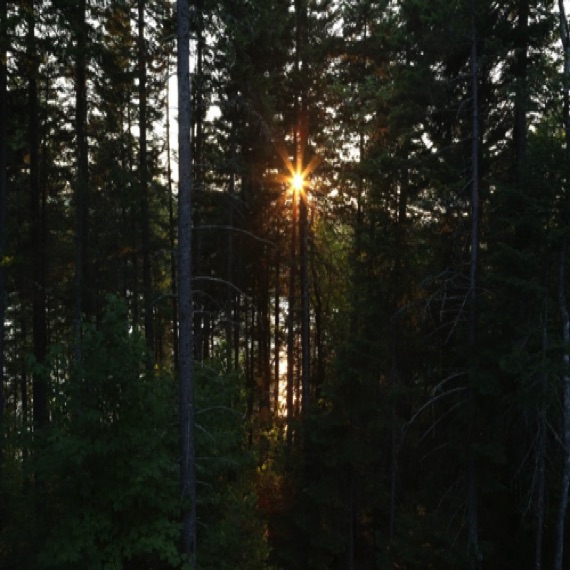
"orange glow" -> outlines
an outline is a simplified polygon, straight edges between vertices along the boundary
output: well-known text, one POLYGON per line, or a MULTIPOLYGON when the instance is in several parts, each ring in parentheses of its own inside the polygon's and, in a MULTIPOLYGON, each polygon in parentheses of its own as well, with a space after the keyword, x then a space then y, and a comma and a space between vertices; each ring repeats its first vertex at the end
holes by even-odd
POLYGON ((282 145, 276 143, 276 149, 281 158, 288 173, 277 176, 277 180, 287 184, 289 191, 295 195, 303 195, 309 185, 308 178, 314 169, 319 165, 321 161, 320 157, 314 155, 308 164, 303 165, 302 157, 303 153, 301 148, 297 150, 297 154, 294 158, 295 165, 287 153, 286 148, 282 145))
POLYGON ((298 193, 302 191, 305 183, 304 179, 302 174, 301 174, 297 172, 292 176, 291 183, 292 187, 295 192, 298 193))

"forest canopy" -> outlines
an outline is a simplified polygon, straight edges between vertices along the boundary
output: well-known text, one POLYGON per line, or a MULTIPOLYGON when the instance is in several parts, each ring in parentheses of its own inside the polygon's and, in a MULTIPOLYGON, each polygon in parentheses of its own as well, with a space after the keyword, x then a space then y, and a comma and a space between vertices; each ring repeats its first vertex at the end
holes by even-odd
POLYGON ((570 563, 568 517, 570 481, 570 317, 567 249, 570 236, 570 23, 562 0, 0 0, 0 568, 9 570, 78 569, 306 570, 563 569, 570 563))

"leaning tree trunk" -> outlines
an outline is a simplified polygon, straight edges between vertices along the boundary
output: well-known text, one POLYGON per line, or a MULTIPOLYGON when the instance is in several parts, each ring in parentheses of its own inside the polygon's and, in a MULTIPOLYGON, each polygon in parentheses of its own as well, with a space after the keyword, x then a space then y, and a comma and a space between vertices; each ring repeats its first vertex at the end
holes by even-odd
MULTIPOLYGON (((570 319, 566 295, 565 269, 567 246, 567 238, 563 237, 560 251, 559 264, 558 300, 562 329, 563 350, 562 397, 562 407, 563 423, 561 439, 563 445, 562 482, 555 533, 554 570, 562 570, 563 565, 565 522, 568 504, 568 497, 570 481, 570 356, 569 352, 570 340, 570 319)), ((564 91, 563 122, 565 133, 566 153, 570 156, 570 126, 569 103, 570 73, 570 34, 563 0, 559 0, 560 20, 560 30, 564 59, 564 91)), ((563 227, 567 224, 569 203, 570 197, 566 189, 566 195, 564 200, 561 223, 563 227)))
POLYGON ((193 353, 192 258, 192 238, 191 209, 192 185, 190 131, 191 119, 190 94, 189 0, 177 0, 177 63, 179 122, 179 190, 178 194, 179 260, 179 367, 179 417, 181 456, 180 477, 182 516, 182 552, 189 560, 191 568, 195 569, 196 551, 196 526, 197 520, 196 507, 195 420, 193 353))

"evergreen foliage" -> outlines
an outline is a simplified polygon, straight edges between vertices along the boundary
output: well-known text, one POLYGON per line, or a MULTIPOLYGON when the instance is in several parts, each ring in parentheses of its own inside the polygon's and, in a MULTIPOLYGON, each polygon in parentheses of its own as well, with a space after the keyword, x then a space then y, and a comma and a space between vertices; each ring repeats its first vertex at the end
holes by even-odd
POLYGON ((196 508, 196 569, 363 569, 550 568, 561 555, 555 545, 565 519, 565 389, 568 385, 566 292, 568 221, 568 78, 563 69, 558 4, 550 0, 464 1, 432 0, 201 0, 191 3, 190 19, 176 22, 174 4, 166 0, 125 1, 7 0, 0 5, 0 98, 2 137, 0 168, 0 380, 0 568, 78 568, 187 568, 180 544, 181 518, 196 508), (181 499, 178 431, 193 400, 193 434, 196 502, 181 499), (178 110, 174 108, 175 23, 190 25, 191 88, 178 110), (179 155, 173 122, 185 101, 191 110, 189 148, 179 155), (299 166, 307 169, 303 196, 292 196, 290 177, 299 166), (177 216, 180 183, 192 185, 191 209, 177 216), (185 368, 179 369, 179 336, 187 336, 185 368), (183 181, 174 174, 177 160, 189 167, 183 181), (176 262, 178 251, 191 242, 182 264, 176 262), (180 309, 187 287, 193 302, 180 309), (176 383, 190 388, 181 399, 176 383))

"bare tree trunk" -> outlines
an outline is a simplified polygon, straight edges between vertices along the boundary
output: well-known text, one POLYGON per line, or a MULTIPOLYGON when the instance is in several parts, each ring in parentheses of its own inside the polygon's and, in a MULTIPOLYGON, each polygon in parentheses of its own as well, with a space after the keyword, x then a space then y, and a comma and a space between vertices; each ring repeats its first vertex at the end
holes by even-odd
POLYGON ((281 349, 280 312, 280 255, 278 250, 276 256, 276 263, 275 270, 276 274, 275 281, 275 294, 274 317, 274 375, 273 398, 273 411, 274 417, 278 417, 279 413, 280 397, 279 399, 280 387, 280 353, 281 349))
MULTIPOLYGON (((472 141, 471 196, 471 244, 470 267, 470 290, 468 324, 468 331, 469 353, 472 359, 470 364, 469 395, 472 405, 474 405, 474 379, 477 344, 477 320, 479 253, 479 226, 480 222, 479 205, 479 137, 478 80, 478 62, 475 0, 471 0, 472 35, 471 44, 472 141)), ((469 454, 467 469, 467 515, 469 564, 470 570, 477 570, 481 563, 478 534, 477 468, 475 452, 471 447, 469 454)))
MULTIPOLYGON (((6 302, 6 237, 7 233, 6 226, 6 212, 7 202, 6 198, 7 188, 7 130, 6 126, 7 108, 7 51, 8 47, 7 20, 7 0, 0 0, 0 117, 3 117, 0 121, 0 487, 2 483, 3 474, 4 426, 5 399, 4 392, 4 333, 6 302)), ((2 519, 2 505, 0 505, 0 519, 2 519)))
POLYGON ((546 498, 545 462, 546 454, 546 389, 548 381, 547 363, 548 339, 548 317, 546 309, 542 319, 542 327, 543 331, 542 342, 543 361, 544 369, 541 374, 539 392, 539 408, 537 420, 537 425, 538 431, 536 448, 535 469, 536 473, 535 477, 537 490, 536 495, 536 523, 535 546, 535 570, 542 570, 543 567, 542 562, 544 527, 545 522, 546 498))
POLYGON ((179 124, 179 197, 178 201, 179 233, 179 373, 179 409, 181 460, 180 478, 182 514, 182 552, 188 559, 192 569, 196 569, 196 527, 197 523, 196 496, 195 412, 194 389, 193 348, 192 265, 192 229, 191 218, 192 184, 190 131, 191 125, 190 86, 189 0, 177 0, 177 61, 179 124))
POLYGON ((297 216, 297 206, 296 193, 292 192, 292 199, 291 243, 290 256, 290 267, 289 284, 288 307, 287 358, 287 383, 286 387, 287 429, 286 443, 288 452, 292 453, 293 433, 294 407, 294 388, 295 366, 295 325, 296 295, 296 254, 297 216))
POLYGON ((139 197, 141 209, 141 233, 143 260, 143 289, 145 336, 148 354, 147 367, 152 370, 155 358, 153 301, 152 295, 149 215, 148 192, 147 133, 147 66, 146 62, 147 54, 145 38, 145 0, 138 0, 138 83, 139 105, 139 175, 140 193, 139 197))
MULTIPOLYGON (((39 364, 44 362, 47 350, 47 339, 45 265, 44 230, 45 220, 44 216, 42 191, 40 179, 39 150, 40 125, 38 88, 37 81, 39 62, 35 32, 35 8, 33 0, 28 0, 26 16, 27 30, 26 45, 29 68, 28 101, 28 147, 30 155, 30 166, 29 175, 31 203, 30 207, 32 223, 31 233, 32 259, 31 281, 32 285, 32 333, 34 357, 39 364)), ((40 429, 48 423, 48 409, 47 376, 37 370, 32 378, 33 402, 33 417, 34 427, 40 429)))
POLYGON ((562 488, 560 498, 556 531, 554 570, 563 570, 564 537, 565 521, 568 504, 568 497, 570 481, 570 355, 567 350, 570 345, 570 319, 566 297, 565 286, 565 269, 567 244, 565 239, 560 252, 559 267, 559 306, 562 328, 562 337, 564 349, 563 358, 562 393, 562 402, 563 424, 562 432, 563 454, 562 488))
MULTIPOLYGON (((310 409, 310 318, 308 262, 308 196, 306 191, 299 192, 299 220, 300 258, 301 344, 301 415, 303 422, 307 419, 310 409)), ((305 169, 306 151, 308 140, 308 120, 307 65, 305 51, 307 40, 307 5, 305 0, 295 0, 296 28, 296 44, 295 65, 298 77, 302 75, 305 79, 300 86, 298 109, 297 126, 298 133, 296 155, 296 169, 299 174, 305 169)))
MULTIPOLYGON (((562 420, 563 424, 561 438, 563 449, 562 485, 558 510, 558 517, 555 531, 554 570, 563 570, 565 521, 568 505, 568 497, 570 481, 570 356, 569 352, 570 340, 570 320, 566 295, 565 269, 567 246, 567 240, 564 236, 561 245, 559 263, 558 299, 562 330, 563 350, 562 397, 562 420)), ((560 31, 564 60, 564 94, 563 123, 565 131, 566 152, 570 155, 570 122, 569 105, 570 73, 570 34, 563 0, 559 0, 560 20, 560 31)), ((567 224, 568 216, 568 205, 570 198, 566 189, 562 215, 562 224, 567 224)))
MULTIPOLYGON (((168 191, 169 225, 170 265, 171 290, 172 298, 171 304, 172 318, 172 340, 174 368, 178 371, 179 358, 178 351, 178 311, 176 266, 175 241, 174 212, 171 161, 170 132, 169 90, 168 87, 169 83, 167 80, 166 113, 166 143, 167 165, 168 191)), ((170 63, 167 68, 170 69, 170 63)))
MULTIPOLYGON (((195 26, 192 30, 196 38, 195 69, 193 77, 194 102, 191 120, 193 167, 193 206, 192 211, 194 227, 199 228, 202 222, 202 208, 204 189, 203 146, 204 100, 203 88, 204 76, 203 70, 204 48, 203 13, 203 0, 195 0, 191 18, 191 23, 195 26)), ((194 303, 194 354, 197 361, 202 361, 206 358, 205 350, 209 342, 207 331, 206 295, 196 295, 194 303)), ((202 232, 197 232, 193 241, 193 271, 196 276, 200 275, 202 259, 202 232)))
POLYGON ((87 108, 87 55, 86 0, 79 0, 76 9, 76 33, 75 90, 76 106, 75 127, 77 139, 77 172, 74 192, 75 206, 75 298, 74 321, 75 365, 76 374, 80 369, 82 357, 81 350, 81 329, 83 316, 90 313, 87 291, 88 276, 86 274, 86 261, 88 210, 88 182, 89 178, 88 167, 87 108))
POLYGON ((307 194, 302 194, 300 198, 299 216, 300 220, 301 265, 300 285, 301 293, 301 346, 302 368, 301 386, 302 400, 302 417, 304 422, 308 417, 311 406, 310 381, 310 317, 309 294, 308 261, 308 219, 307 194))
POLYGON ((234 219, 235 183, 236 174, 235 170, 236 152, 236 128, 235 103, 233 101, 230 134, 230 176, 228 190, 228 223, 229 229, 227 239, 227 247, 228 245, 226 276, 227 281, 226 294, 226 304, 225 308, 226 318, 225 330, 226 338, 226 366, 228 371, 232 370, 233 358, 232 350, 233 338, 233 321, 235 317, 232 316, 234 306, 233 299, 235 294, 233 290, 233 282, 234 278, 233 273, 234 253, 233 249, 234 239, 233 231, 234 219))
POLYGON ((517 40, 515 49, 516 53, 515 75, 516 81, 514 133, 516 169, 516 185, 519 193, 524 192, 526 184, 525 175, 527 148, 527 103, 528 97, 527 93, 528 53, 528 32, 529 10, 529 0, 519 0, 518 7, 517 40))

